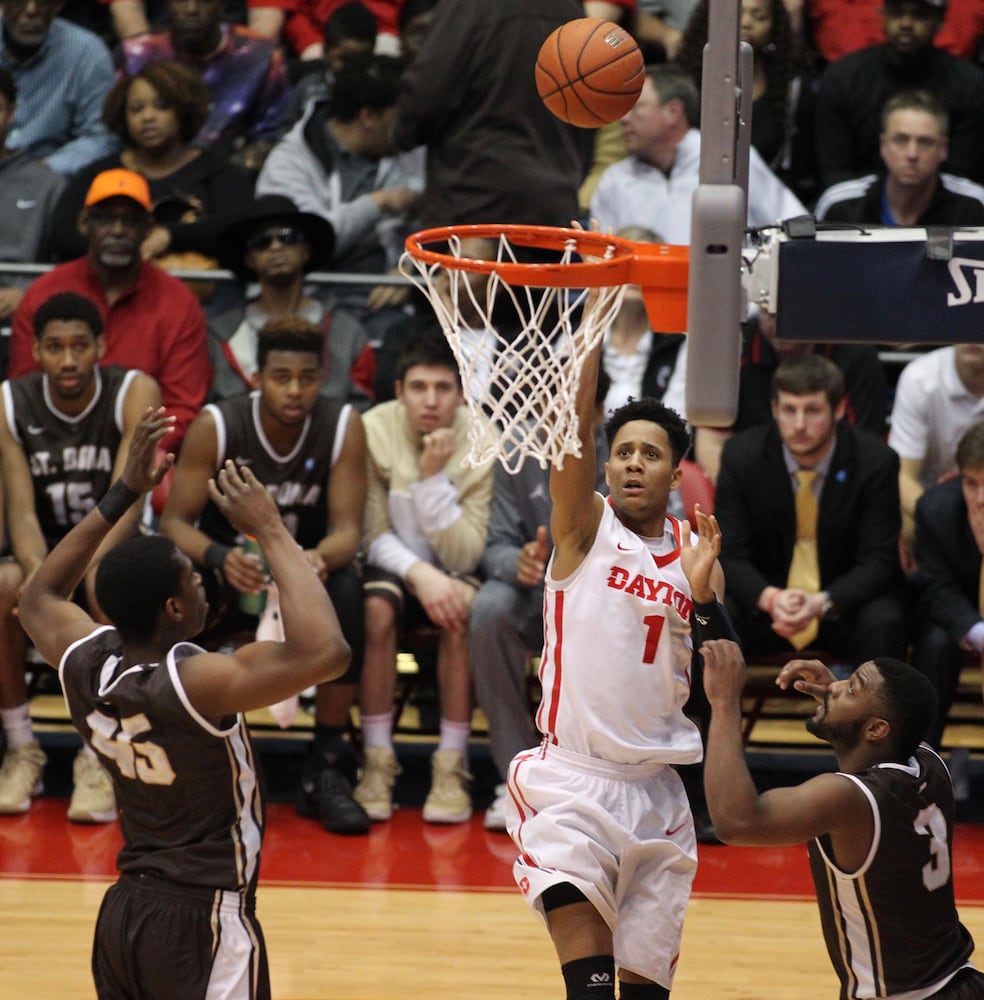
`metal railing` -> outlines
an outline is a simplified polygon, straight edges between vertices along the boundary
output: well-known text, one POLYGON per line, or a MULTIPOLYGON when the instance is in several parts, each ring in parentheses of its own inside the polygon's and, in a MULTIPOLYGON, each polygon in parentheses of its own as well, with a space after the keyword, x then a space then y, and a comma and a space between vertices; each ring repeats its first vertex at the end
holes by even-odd
MULTIPOLYGON (((325 272, 316 271, 305 274, 305 281, 313 284, 346 286, 359 285, 375 286, 380 285, 412 285, 403 275, 325 272)), ((191 281, 195 280, 204 281, 242 284, 248 288, 248 283, 234 272, 226 269, 204 270, 169 269, 168 273, 182 280, 191 281)), ((57 265, 45 264, 26 264, 0 262, 0 275, 29 275, 36 276, 47 272, 57 265)), ((878 358, 885 364, 894 368, 901 368, 910 361, 920 356, 922 352, 897 349, 881 349, 878 358)))

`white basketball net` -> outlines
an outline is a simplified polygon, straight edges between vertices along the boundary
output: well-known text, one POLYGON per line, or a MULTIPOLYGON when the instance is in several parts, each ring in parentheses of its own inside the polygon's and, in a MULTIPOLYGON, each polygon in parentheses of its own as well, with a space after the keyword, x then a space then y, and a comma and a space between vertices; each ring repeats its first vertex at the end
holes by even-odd
MULTIPOLYGON (((512 286, 497 274, 477 274, 459 267, 428 263, 404 252, 399 269, 427 296, 457 361, 470 414, 467 464, 477 467, 496 457, 509 473, 515 473, 528 455, 541 465, 562 467, 566 455, 581 456, 579 429, 575 405, 583 360, 610 326, 620 306, 625 285, 603 286, 591 303, 586 289, 512 286)), ((496 261, 518 262, 505 234, 497 238, 496 261)), ((576 240, 570 239, 559 261, 568 265, 577 251, 576 240)), ((447 253, 456 259, 463 259, 459 238, 452 234, 447 253)))

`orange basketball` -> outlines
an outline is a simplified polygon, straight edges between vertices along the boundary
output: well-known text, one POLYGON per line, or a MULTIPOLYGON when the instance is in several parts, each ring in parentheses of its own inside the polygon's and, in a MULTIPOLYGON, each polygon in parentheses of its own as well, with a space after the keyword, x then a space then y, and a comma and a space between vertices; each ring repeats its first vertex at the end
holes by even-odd
POLYGON ((618 120, 635 104, 645 80, 644 60, 638 45, 626 31, 612 22, 597 18, 581 18, 565 23, 551 33, 540 48, 535 69, 537 89, 547 108, 560 119, 576 126, 593 128, 618 120))

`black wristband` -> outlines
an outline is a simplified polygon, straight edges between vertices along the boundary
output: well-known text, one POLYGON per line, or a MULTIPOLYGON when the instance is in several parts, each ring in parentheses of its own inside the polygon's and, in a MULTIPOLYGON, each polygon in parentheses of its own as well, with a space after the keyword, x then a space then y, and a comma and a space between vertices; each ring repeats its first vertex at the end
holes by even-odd
POLYGON ((203 556, 204 565, 209 568, 216 571, 222 571, 225 559, 233 547, 216 543, 212 543, 206 549, 203 556))
POLYGON ((714 601, 705 603, 697 602, 693 603, 690 619, 693 649, 698 652, 704 641, 712 639, 728 639, 736 642, 740 641, 726 609, 720 602, 714 601))
POLYGON ((100 513, 108 523, 115 524, 127 513, 132 506, 144 494, 132 490, 126 486, 122 479, 118 479, 110 488, 96 506, 100 513))

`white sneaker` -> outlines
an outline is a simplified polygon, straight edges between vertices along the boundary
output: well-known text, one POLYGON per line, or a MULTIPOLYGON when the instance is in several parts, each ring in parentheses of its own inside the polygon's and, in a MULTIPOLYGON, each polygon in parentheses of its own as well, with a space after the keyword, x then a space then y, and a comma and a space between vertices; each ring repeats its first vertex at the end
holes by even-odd
POLYGON ((42 776, 47 759, 36 739, 22 746, 7 749, 0 767, 0 814, 10 815, 25 813, 30 807, 32 797, 40 795, 43 789, 42 776))
POLYGON ((367 747, 364 752, 362 775, 353 793, 353 797, 365 810, 372 821, 386 821, 390 819, 393 811, 392 798, 392 791, 396 778, 401 772, 393 749, 386 747, 367 747))
POLYGON ((114 790, 109 776, 96 756, 83 749, 77 753, 73 766, 73 791, 68 812, 68 820, 79 823, 107 823, 115 821, 117 814, 114 790))
POLYGON ((495 798, 485 812, 483 825, 485 829, 498 832, 506 832, 507 828, 506 813, 506 807, 508 799, 507 784, 498 784, 495 789, 495 798))
POLYGON ((432 786, 423 806, 423 818, 426 823, 464 823, 470 818, 472 810, 468 784, 472 777, 467 770, 464 754, 453 750, 437 750, 432 756, 432 786))

